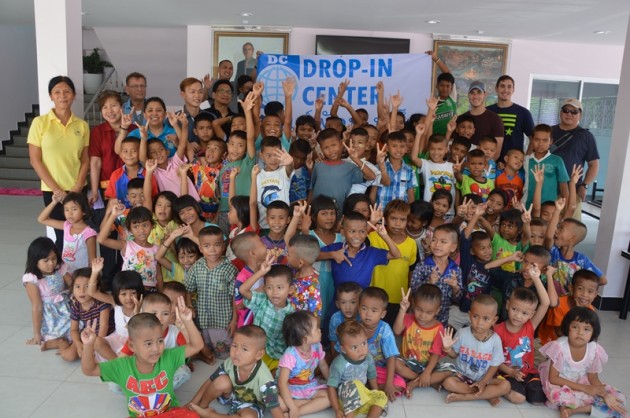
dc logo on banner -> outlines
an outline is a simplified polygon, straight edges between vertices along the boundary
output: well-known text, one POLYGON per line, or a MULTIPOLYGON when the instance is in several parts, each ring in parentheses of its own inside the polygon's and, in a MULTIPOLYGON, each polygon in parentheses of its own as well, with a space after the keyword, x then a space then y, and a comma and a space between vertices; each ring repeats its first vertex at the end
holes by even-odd
MULTIPOLYGON (((277 62, 277 64, 268 65, 257 74, 257 80, 263 82, 265 86, 262 99, 263 101, 263 106, 272 101, 276 101, 284 103, 284 94, 282 84, 283 81, 290 77, 294 77, 296 81, 300 79, 297 74, 279 58, 283 58, 285 57, 271 56, 264 56, 264 55, 259 58, 267 57, 268 63, 277 62)), ((298 93, 299 85, 297 85, 292 99, 295 100, 298 93)))

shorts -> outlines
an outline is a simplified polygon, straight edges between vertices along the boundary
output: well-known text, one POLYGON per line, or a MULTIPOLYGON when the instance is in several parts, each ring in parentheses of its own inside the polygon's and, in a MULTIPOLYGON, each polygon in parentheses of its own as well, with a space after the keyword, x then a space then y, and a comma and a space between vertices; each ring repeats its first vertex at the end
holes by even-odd
MULTIPOLYGON (((403 362, 409 369, 415 373, 420 374, 424 372, 426 364, 421 362, 416 359, 407 359, 399 356, 398 360, 403 362)), ((454 364, 446 362, 442 363, 437 363, 433 372, 442 372, 446 371, 456 373, 456 370, 454 364)))
POLYGON ((465 327, 470 325, 470 316, 468 312, 462 312, 459 307, 460 306, 455 305, 451 305, 449 309, 449 317, 448 324, 457 330, 465 327))
POLYGON ((263 418, 264 414, 264 410, 262 408, 255 404, 247 402, 243 402, 236 398, 233 392, 228 398, 221 396, 217 398, 218 402, 223 405, 229 405, 230 409, 228 413, 230 415, 236 415, 240 411, 247 408, 251 409, 257 413, 257 418, 263 418))
POLYGON ((267 353, 265 353, 262 359, 272 373, 273 374, 276 368, 277 369, 278 368, 279 360, 280 359, 275 359, 270 357, 267 353))
POLYGON ((232 342, 232 338, 228 334, 227 330, 223 329, 216 329, 208 328, 202 330, 202 336, 206 344, 212 349, 218 359, 226 359, 229 355, 230 350, 232 342))
POLYGON ((532 373, 527 375, 522 382, 511 377, 505 376, 499 377, 508 381, 511 386, 511 390, 525 396, 527 402, 534 404, 543 404, 547 399, 542 387, 540 376, 537 374, 532 373))
POLYGON ((372 406, 377 406, 383 409, 382 415, 387 415, 388 398, 384 391, 376 390, 369 390, 360 380, 353 380, 341 383, 337 391, 341 408, 345 415, 353 412, 356 414, 367 414, 372 406))
POLYGON ((468 384, 466 385, 471 385, 476 382, 476 381, 460 373, 456 373, 455 377, 459 379, 462 382, 468 384))
MULTIPOLYGON (((377 383, 380 385, 385 385, 387 378, 387 368, 383 367, 376 366, 377 376, 377 383)), ((404 378, 394 373, 393 384, 394 386, 399 387, 403 389, 406 389, 407 384, 404 378)))

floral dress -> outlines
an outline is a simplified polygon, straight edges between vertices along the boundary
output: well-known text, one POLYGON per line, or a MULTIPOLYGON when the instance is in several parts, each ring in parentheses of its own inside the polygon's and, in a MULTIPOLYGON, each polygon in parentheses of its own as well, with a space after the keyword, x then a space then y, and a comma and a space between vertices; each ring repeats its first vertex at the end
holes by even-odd
MULTIPOLYGON (((567 337, 561 337, 557 340, 550 342, 541 348, 540 352, 548 357, 548 360, 540 365, 540 375, 544 391, 548 399, 546 403, 548 407, 555 409, 562 407, 573 409, 592 404, 591 416, 602 417, 621 417, 619 413, 610 409, 600 396, 593 397, 583 392, 573 390, 567 386, 560 386, 552 384, 549 380, 549 374, 552 361, 553 366, 559 373, 562 378, 576 383, 589 385, 588 373, 601 373, 604 365, 608 360, 607 352, 596 342, 589 342, 583 359, 576 361, 572 358, 567 337)), ((606 392, 613 395, 625 405, 626 398, 621 392, 609 385, 605 385, 606 392)))
POLYGON ((22 280, 25 287, 29 283, 36 285, 39 291, 42 301, 42 316, 41 333, 42 341, 51 340, 62 337, 69 338, 71 320, 70 316, 68 291, 63 277, 68 271, 64 264, 61 268, 52 274, 38 279, 36 275, 29 273, 24 274, 22 280))

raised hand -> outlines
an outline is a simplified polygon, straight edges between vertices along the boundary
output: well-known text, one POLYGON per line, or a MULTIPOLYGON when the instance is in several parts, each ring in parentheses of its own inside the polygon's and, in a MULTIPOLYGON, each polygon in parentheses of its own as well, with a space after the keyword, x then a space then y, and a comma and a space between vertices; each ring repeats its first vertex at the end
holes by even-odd
POLYGON ((515 251, 511 256, 513 260, 514 261, 519 262, 523 262, 524 260, 524 256, 523 252, 519 251, 515 251))
POLYGON ((344 79, 346 80, 341 81, 338 88, 338 94, 337 98, 342 98, 344 95, 347 89, 347 87, 350 83, 350 80, 348 79, 344 79))
POLYGON ((534 203, 530 204, 530 205, 529 209, 524 210, 521 216, 522 221, 524 224, 528 224, 531 223, 532 218, 532 214, 533 204, 534 203))
POLYGON ((244 111, 250 111, 253 109, 257 96, 254 92, 253 90, 246 96, 245 100, 238 100, 242 107, 243 107, 244 111))
POLYGON ((256 178, 261 171, 260 166, 257 164, 256 163, 252 169, 252 174, 251 172, 252 179, 256 179, 256 178))
POLYGON ((428 109, 434 112, 437 108, 438 104, 438 98, 433 96, 429 98, 426 101, 428 109))
POLYGON ((288 96, 293 96, 295 90, 296 84, 296 78, 291 76, 282 82, 282 85, 285 97, 288 96))
MULTIPOLYGON (((229 179, 234 181, 240 172, 240 168, 239 167, 236 167, 232 168, 229 174, 229 179)), ((257 166, 256 164, 255 167, 257 166)), ((252 171, 253 173, 253 168, 252 171)))
POLYGON ((306 168, 310 171, 312 171, 314 166, 313 151, 309 153, 306 158, 305 163, 306 168))
POLYGON ((312 222, 311 211, 311 207, 309 204, 304 211, 304 215, 302 219, 302 231, 310 229, 312 222))
POLYGON ((263 275, 267 274, 270 270, 275 261, 276 257, 272 252, 268 252, 265 259, 261 264, 259 272, 260 271, 263 275))
POLYGON ((148 138, 149 125, 149 121, 147 121, 144 125, 140 124, 139 125, 138 127, 140 135, 142 140, 147 140, 148 138))
POLYGON ((555 206, 557 211, 560 212, 563 210, 566 204, 566 199, 562 197, 559 197, 555 202, 555 206))
POLYGON ((451 271, 450 275, 443 281, 447 284, 454 290, 457 288, 459 288, 459 285, 457 279, 457 275, 455 271, 451 271))
POLYGON ((121 108, 122 117, 121 115, 121 128, 127 130, 132 123, 133 121, 133 116, 135 112, 134 107, 132 107, 130 113, 125 115, 121 108))
POLYGON ((370 223, 375 224, 377 224, 382 221, 383 217, 382 203, 377 205, 369 205, 370 213, 370 223))
POLYGON ((149 173, 153 173, 157 167, 158 164, 156 159, 147 159, 145 162, 145 170, 149 173))
POLYGON ((426 128, 424 124, 420 123, 415 126, 415 130, 416 136, 422 136, 424 133, 426 128))
POLYGON ((372 223, 368 221, 368 226, 369 226, 374 230, 378 233, 377 234, 383 238, 387 237, 388 233, 385 227, 382 223, 372 224, 372 223))
POLYGON ((212 86, 214 82, 209 73, 207 74, 205 74, 203 78, 203 85, 206 89, 210 89, 212 86))
POLYGON ((349 155, 352 159, 355 159, 360 160, 362 156, 359 154, 359 150, 354 146, 354 142, 352 138, 350 138, 349 141, 349 146, 344 143, 343 144, 344 147, 347 151, 349 155))
POLYGON ((579 182, 582 177, 583 171, 583 166, 573 165, 572 171, 570 179, 570 183, 575 184, 579 182))
POLYGON ((533 169, 530 170, 533 175, 534 175, 534 179, 536 183, 543 183, 544 181, 545 164, 536 164, 533 169))
POLYGON ((85 345, 89 345, 94 344, 97 336, 96 330, 97 324, 97 320, 92 320, 87 323, 85 327, 81 333, 81 342, 85 345))
POLYGON ((288 166, 293 164, 293 159, 290 154, 283 149, 275 149, 274 151, 274 155, 279 161, 279 165, 282 166, 288 166))
POLYGON ((384 95, 384 83, 381 81, 380 81, 376 83, 376 89, 378 96, 383 97, 384 95))
POLYGON ((134 294, 133 299, 134 307, 133 311, 133 315, 140 313, 141 308, 143 299, 143 295, 140 295, 140 296, 139 300, 134 294))
POLYGON ((176 115, 177 117, 178 122, 181 124, 182 128, 186 128, 188 126, 189 122, 187 115, 183 112, 180 113, 176 115))
POLYGON ((317 112, 321 112, 322 111, 326 96, 322 94, 315 100, 315 109, 317 112))
POLYGON ((376 152, 377 150, 376 156, 376 160, 377 164, 381 164, 384 163, 387 157, 387 148, 388 150, 387 144, 384 144, 381 149, 380 143, 379 145, 377 142, 376 147, 376 152))
POLYGON ((456 115, 452 117, 447 124, 447 132, 451 133, 455 132, 457 125, 457 115, 456 115))
POLYGON ((190 308, 186 306, 185 301, 183 296, 179 296, 177 301, 176 314, 176 321, 191 321, 193 318, 193 314, 190 308))
POLYGON ((183 176, 187 176, 188 171, 190 167, 190 165, 188 164, 182 164, 178 169, 179 174, 180 178, 183 176))
POLYGON ((173 127, 177 126, 177 124, 179 120, 177 115, 173 112, 167 112, 167 117, 169 124, 173 127))
POLYGON ((450 327, 449 327, 444 330, 445 331, 440 333, 440 336, 442 339, 443 348, 445 351, 450 349, 453 347, 457 340, 458 339, 454 337, 455 333, 454 329, 450 327))
POLYGON ((537 264, 535 263, 531 263, 529 266, 528 272, 530 276, 530 278, 534 279, 535 278, 540 278, 541 272, 537 264))
POLYGON ((482 216, 486 214, 487 206, 488 205, 484 203, 484 204, 477 205, 475 209, 475 215, 480 216, 482 216))
POLYGON ((402 297, 400 303, 400 311, 405 312, 408 310, 411 304, 409 299, 411 292, 411 288, 408 289, 407 293, 405 293, 404 288, 401 288, 402 297))
POLYGON ((264 83, 261 81, 255 82, 252 88, 252 93, 254 93, 254 97, 257 97, 261 96, 261 95, 264 90, 264 83))
POLYGON ((344 261, 348 263, 351 267, 353 265, 352 264, 348 258, 346 257, 344 248, 339 249, 330 253, 336 263, 339 264, 343 263, 344 261))
POLYGON ((453 168, 454 174, 462 173, 461 172, 463 164, 463 161, 460 161, 458 156, 456 156, 455 159, 455 163, 453 164, 453 168))
POLYGON ((395 95, 391 96, 391 104, 393 108, 399 108, 403 102, 403 98, 404 99, 400 94, 400 91, 397 91, 397 92, 395 95))
POLYGON ((436 266, 431 272, 429 279, 429 282, 432 284, 436 284, 440 279, 441 275, 438 267, 436 266))
POLYGON ((171 238, 175 238, 183 236, 190 232, 190 226, 188 225, 182 225, 173 230, 170 235, 171 238))
POLYGON ((104 266, 104 258, 100 257, 98 257, 92 260, 92 273, 99 273, 103 270, 104 266))

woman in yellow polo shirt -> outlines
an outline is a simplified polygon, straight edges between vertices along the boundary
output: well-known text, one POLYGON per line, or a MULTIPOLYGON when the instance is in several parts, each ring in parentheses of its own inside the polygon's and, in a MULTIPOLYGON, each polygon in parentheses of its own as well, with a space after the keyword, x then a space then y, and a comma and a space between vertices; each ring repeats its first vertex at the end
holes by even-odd
MULTIPOLYGON (((89 142, 89 128, 87 123, 72 113, 71 106, 75 98, 76 93, 74 84, 70 78, 63 76, 56 76, 51 79, 48 86, 48 91, 54 106, 48 114, 40 116, 34 119, 29 130, 28 138, 30 163, 40 178, 45 207, 51 202, 53 193, 58 192, 81 192, 85 185, 89 164, 88 148, 89 142)), ((51 215, 52 219, 65 220, 63 207, 60 203, 55 208, 51 215)), ((61 250, 63 246, 63 230, 55 230, 57 247, 61 250)))

